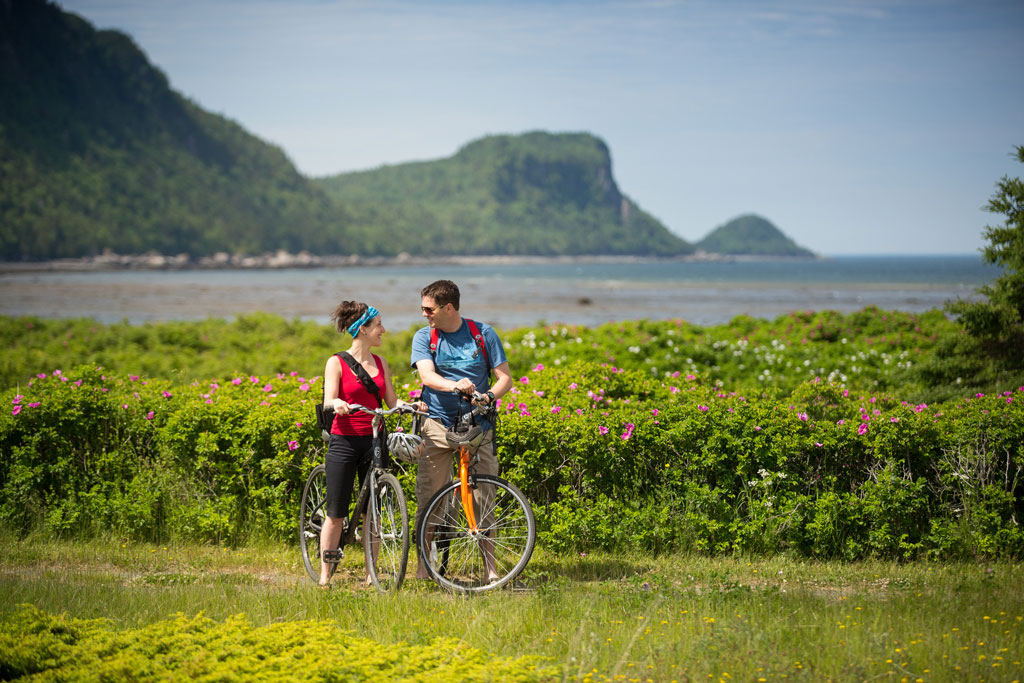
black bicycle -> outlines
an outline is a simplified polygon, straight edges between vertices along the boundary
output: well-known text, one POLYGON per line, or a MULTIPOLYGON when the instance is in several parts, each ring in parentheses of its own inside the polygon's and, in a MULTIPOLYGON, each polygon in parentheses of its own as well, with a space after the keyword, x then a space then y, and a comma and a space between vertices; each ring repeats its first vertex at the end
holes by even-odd
POLYGON ((339 549, 320 549, 321 530, 325 519, 326 481, 326 466, 320 463, 310 474, 303 489, 299 514, 299 539, 303 563, 313 582, 319 582, 321 562, 327 562, 332 577, 345 546, 362 542, 367 571, 373 585, 382 592, 396 592, 404 581, 410 545, 407 503, 398 479, 389 472, 390 455, 406 460, 415 460, 422 450, 422 440, 413 432, 395 431, 387 435, 387 449, 385 449, 385 418, 395 414, 423 415, 406 404, 390 409, 372 409, 352 403, 349 407, 372 415, 373 450, 371 467, 360 488, 356 504, 343 529, 339 549))

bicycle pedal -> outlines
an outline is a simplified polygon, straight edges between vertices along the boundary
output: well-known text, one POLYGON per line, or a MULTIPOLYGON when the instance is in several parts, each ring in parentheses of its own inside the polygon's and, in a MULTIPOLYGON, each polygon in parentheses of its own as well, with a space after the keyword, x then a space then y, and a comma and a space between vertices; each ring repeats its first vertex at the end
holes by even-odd
POLYGON ((341 561, 344 557, 344 552, 341 548, 334 550, 324 550, 321 555, 323 563, 335 564, 341 561))

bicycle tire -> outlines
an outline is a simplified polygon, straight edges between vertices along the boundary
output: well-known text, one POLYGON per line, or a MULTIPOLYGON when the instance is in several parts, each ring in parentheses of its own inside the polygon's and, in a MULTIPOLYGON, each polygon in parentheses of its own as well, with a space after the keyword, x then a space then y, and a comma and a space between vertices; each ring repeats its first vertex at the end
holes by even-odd
MULTIPOLYGON (((315 583, 320 581, 320 536, 325 517, 324 508, 326 500, 326 467, 321 464, 314 468, 307 479, 302 492, 298 522, 298 535, 303 563, 308 574, 315 583)), ((333 565, 329 571, 332 577, 337 565, 333 565)))
POLYGON ((404 580, 410 545, 407 503, 398 479, 389 473, 383 473, 376 477, 373 494, 368 497, 363 522, 363 545, 367 571, 373 585, 380 591, 385 593, 399 591, 404 580))
POLYGON ((536 525, 531 506, 523 493, 515 486, 499 477, 488 475, 478 475, 472 478, 475 487, 493 486, 493 499, 480 501, 474 496, 474 511, 481 533, 475 537, 471 532, 459 495, 460 482, 454 481, 437 491, 428 503, 418 532, 417 549, 430 577, 441 586, 451 591, 463 593, 490 591, 505 586, 521 573, 529 561, 536 543, 536 525), (493 562, 497 577, 488 579, 482 543, 493 546, 493 562))

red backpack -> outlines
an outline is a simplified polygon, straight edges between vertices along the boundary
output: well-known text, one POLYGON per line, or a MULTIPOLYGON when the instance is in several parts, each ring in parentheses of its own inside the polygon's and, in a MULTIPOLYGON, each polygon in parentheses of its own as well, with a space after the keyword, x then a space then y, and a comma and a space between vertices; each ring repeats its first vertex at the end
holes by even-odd
MULTIPOLYGON (((468 318, 464 318, 470 332, 484 358, 489 376, 491 372, 491 367, 488 356, 486 351, 484 339, 475 322, 468 318)), ((430 350, 432 358, 436 354, 438 344, 439 334, 437 328, 431 328, 430 333, 430 350)))

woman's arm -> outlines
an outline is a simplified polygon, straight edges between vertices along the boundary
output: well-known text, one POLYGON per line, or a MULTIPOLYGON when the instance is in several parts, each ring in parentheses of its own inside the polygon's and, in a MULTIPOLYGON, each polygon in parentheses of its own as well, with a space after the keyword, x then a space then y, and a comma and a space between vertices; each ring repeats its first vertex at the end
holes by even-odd
POLYGON ((343 415, 348 414, 350 410, 348 403, 339 397, 342 370, 340 359, 333 354, 328 360, 325 367, 324 376, 324 408, 333 408, 336 414, 343 415))
MULTIPOLYGON (((389 408, 392 408, 402 404, 409 404, 408 402, 398 399, 391 380, 390 370, 386 361, 382 358, 381 360, 384 373, 385 390, 384 401, 389 408)), ((421 401, 410 403, 417 410, 422 411, 426 411, 426 405, 421 401)))
POLYGON ((398 399, 391 380, 390 369, 385 359, 381 358, 381 364, 383 373, 384 387, 384 391, 383 402, 387 407, 392 408, 396 407, 398 403, 398 399))

